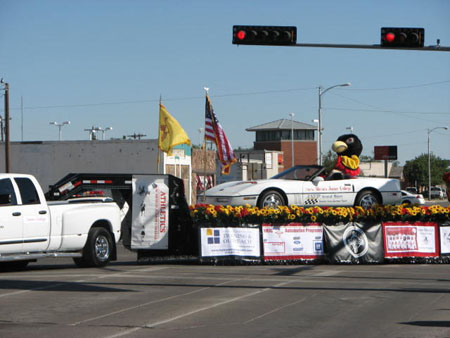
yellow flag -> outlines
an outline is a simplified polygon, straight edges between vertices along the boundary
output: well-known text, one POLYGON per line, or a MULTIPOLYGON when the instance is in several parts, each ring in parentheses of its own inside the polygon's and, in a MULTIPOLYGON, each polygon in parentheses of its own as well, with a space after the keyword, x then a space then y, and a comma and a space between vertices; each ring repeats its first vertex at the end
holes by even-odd
POLYGON ((160 104, 159 119, 159 134, 158 145, 161 151, 165 152, 169 155, 172 155, 172 148, 176 146, 181 144, 185 144, 190 145, 191 141, 184 130, 175 118, 174 119, 171 115, 162 104, 160 104))

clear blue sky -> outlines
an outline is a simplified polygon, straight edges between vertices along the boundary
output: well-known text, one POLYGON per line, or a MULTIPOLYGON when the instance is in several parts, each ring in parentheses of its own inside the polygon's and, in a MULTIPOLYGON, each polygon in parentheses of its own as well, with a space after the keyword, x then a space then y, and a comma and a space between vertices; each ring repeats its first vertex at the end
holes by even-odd
MULTIPOLYGON (((427 152, 427 128, 450 125, 450 52, 442 52, 241 46, 232 45, 232 26, 241 24, 298 26, 298 43, 379 44, 381 26, 425 27, 425 45, 434 45, 439 38, 442 46, 450 46, 450 0, 337 1, 333 0, 251 1, 174 1, 166 0, 128 1, 0 0, 0 77, 10 84, 11 140, 22 140, 20 100, 23 96, 23 140, 58 140, 58 130, 48 122, 70 120, 72 124, 63 128, 63 139, 68 140, 87 140, 89 134, 83 130, 92 126, 113 127, 107 138, 140 132, 151 138, 157 138, 158 104, 160 94, 166 107, 185 129, 194 143, 199 144, 199 129, 204 126, 204 87, 208 86, 215 111, 234 148, 252 146, 255 134, 244 129, 283 118, 289 119, 289 113, 295 113, 295 120, 308 123, 317 118, 319 86, 327 87, 351 81, 352 86, 330 90, 323 97, 324 151, 330 149, 331 143, 351 125, 362 140, 365 155, 372 155, 374 145, 398 145, 400 163, 427 152)), ((431 150, 441 158, 450 159, 450 131, 436 130, 431 135, 431 150)))

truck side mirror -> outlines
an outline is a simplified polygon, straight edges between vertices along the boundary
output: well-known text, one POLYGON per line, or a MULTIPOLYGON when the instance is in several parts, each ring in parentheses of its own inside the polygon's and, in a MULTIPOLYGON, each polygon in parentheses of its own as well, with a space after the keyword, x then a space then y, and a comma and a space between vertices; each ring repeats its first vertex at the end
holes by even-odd
POLYGON ((0 205, 7 205, 11 204, 11 194, 0 194, 0 205))

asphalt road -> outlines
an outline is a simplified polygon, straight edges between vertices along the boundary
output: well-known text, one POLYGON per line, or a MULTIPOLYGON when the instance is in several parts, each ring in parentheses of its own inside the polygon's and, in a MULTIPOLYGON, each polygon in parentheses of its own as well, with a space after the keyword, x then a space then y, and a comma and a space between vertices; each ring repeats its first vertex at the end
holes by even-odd
POLYGON ((26 271, 0 273, 0 337, 105 337, 181 337, 185 338, 218 337, 387 337, 450 337, 450 270, 449 265, 270 265, 233 266, 179 265, 137 265, 135 254, 121 248, 119 254, 120 260, 103 269, 79 269, 68 259, 46 259, 30 264, 26 271))

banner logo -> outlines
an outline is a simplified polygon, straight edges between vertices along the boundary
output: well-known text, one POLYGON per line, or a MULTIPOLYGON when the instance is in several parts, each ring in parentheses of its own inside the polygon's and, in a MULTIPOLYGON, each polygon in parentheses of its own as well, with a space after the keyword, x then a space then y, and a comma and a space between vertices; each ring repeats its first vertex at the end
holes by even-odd
POLYGON ((369 248, 366 234, 360 229, 357 227, 349 226, 345 231, 343 235, 343 241, 347 250, 353 257, 358 258, 363 256, 367 253, 369 248))
POLYGON ((220 244, 220 230, 216 229, 212 229, 208 228, 206 231, 207 241, 208 244, 220 244))

